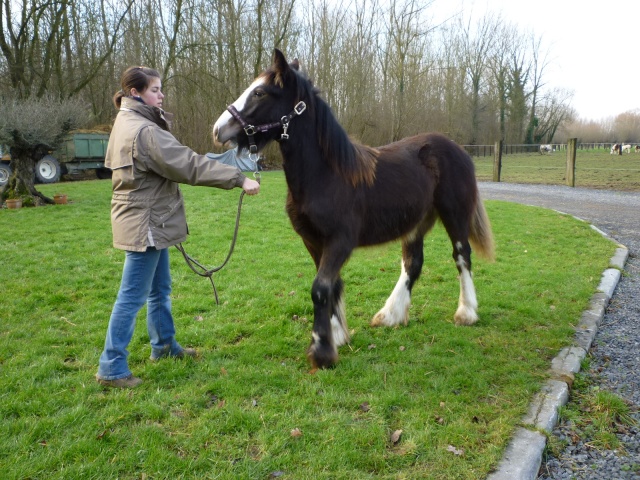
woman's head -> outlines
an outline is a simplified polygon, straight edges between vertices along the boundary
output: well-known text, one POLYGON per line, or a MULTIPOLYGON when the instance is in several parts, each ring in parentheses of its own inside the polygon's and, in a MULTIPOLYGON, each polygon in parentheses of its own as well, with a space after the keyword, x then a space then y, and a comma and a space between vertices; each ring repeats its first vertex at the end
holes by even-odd
POLYGON ((162 100, 164 97, 161 90, 161 81, 159 71, 146 67, 129 67, 123 74, 121 80, 121 90, 114 95, 113 100, 116 108, 120 108, 122 98, 129 96, 138 97, 144 101, 144 103, 153 106, 162 107, 162 100))

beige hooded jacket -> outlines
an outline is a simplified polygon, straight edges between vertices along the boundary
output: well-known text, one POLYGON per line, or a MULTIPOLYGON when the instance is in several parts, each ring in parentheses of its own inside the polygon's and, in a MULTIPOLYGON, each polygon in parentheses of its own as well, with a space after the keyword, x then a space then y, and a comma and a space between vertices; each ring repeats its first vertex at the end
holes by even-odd
POLYGON ((217 162, 203 155, 199 155, 180 143, 169 131, 169 125, 164 112, 159 108, 146 105, 134 99, 124 97, 112 130, 106 153, 105 166, 113 171, 112 184, 113 190, 111 216, 114 248, 132 251, 145 251, 150 244, 149 233, 156 248, 162 249, 184 241, 188 233, 182 194, 177 183, 230 189, 241 186, 246 178, 238 168, 217 162))

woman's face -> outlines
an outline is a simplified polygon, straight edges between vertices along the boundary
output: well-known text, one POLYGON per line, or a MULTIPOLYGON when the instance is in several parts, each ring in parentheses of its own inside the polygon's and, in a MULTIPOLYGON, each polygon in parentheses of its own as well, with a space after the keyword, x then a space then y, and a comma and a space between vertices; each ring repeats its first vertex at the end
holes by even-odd
POLYGON ((150 82, 147 88, 142 92, 138 92, 135 88, 131 90, 132 95, 141 97, 145 104, 157 107, 162 108, 162 102, 164 95, 161 90, 161 82, 160 78, 156 77, 150 77, 150 82))

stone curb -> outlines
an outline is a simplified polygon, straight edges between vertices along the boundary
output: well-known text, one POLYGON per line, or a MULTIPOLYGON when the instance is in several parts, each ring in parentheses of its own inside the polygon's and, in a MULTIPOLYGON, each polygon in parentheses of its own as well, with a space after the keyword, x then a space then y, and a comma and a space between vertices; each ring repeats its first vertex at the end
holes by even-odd
MULTIPOLYGON (((582 315, 576 328, 575 341, 576 345, 562 349, 551 363, 551 377, 543 386, 541 390, 534 398, 527 413, 522 420, 522 426, 517 428, 496 470, 487 476, 487 480, 535 480, 538 475, 547 438, 546 434, 551 434, 558 422, 558 410, 568 402, 570 389, 576 373, 580 371, 582 361, 586 356, 591 346, 613 293, 619 281, 629 254, 627 248, 620 244, 610 261, 610 267, 604 271, 596 293, 592 296, 589 307, 582 315)), ((591 227, 607 238, 611 238, 599 229, 591 227)))

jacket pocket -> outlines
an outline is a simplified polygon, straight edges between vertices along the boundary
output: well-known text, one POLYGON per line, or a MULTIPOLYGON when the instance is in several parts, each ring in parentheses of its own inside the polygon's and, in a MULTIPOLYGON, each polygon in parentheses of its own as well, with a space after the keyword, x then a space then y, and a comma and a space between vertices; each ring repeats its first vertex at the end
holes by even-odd
POLYGON ((163 206, 159 209, 152 207, 151 224, 157 228, 164 228, 164 223, 171 219, 175 213, 179 211, 183 205, 183 200, 182 195, 179 194, 170 200, 158 199, 157 203, 163 206))

